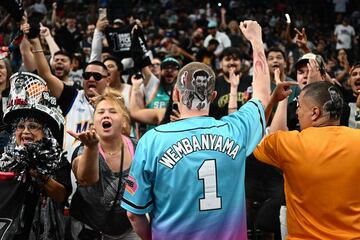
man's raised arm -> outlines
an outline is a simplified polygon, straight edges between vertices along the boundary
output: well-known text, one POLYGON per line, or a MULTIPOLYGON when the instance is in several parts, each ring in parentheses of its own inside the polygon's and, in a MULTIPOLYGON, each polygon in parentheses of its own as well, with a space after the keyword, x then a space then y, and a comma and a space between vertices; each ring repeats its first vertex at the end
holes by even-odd
POLYGON ((259 100, 265 108, 269 102, 271 90, 270 89, 270 77, 269 70, 264 51, 263 43, 262 38, 262 33, 260 25, 255 21, 248 20, 240 23, 240 28, 242 32, 246 38, 251 44, 253 52, 253 97, 259 100))

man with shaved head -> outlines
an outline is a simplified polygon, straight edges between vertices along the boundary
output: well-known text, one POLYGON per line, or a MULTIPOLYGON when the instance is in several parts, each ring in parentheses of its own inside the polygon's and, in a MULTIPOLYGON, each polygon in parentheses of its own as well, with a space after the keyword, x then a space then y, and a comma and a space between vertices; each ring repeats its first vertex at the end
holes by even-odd
POLYGON ((282 169, 285 181, 285 192, 287 207, 287 224, 288 234, 286 239, 360 239, 360 190, 359 179, 360 166, 359 162, 360 156, 360 130, 339 126, 343 105, 343 99, 337 87, 325 80, 308 84, 301 91, 298 101, 297 113, 301 131, 281 131, 268 135, 255 150, 254 154, 257 159, 266 163, 282 169))
POLYGON ((193 62, 183 67, 179 72, 173 95, 174 102, 178 103, 180 114, 182 119, 178 121, 159 126, 147 132, 139 141, 129 175, 122 203, 122 207, 128 210, 128 217, 138 235, 144 239, 246 239, 247 235, 244 184, 246 156, 250 155, 263 136, 265 127, 264 108, 270 100, 270 78, 263 47, 261 35, 261 28, 256 21, 246 21, 239 24, 242 32, 252 45, 254 58, 253 98, 245 104, 237 111, 218 120, 208 116, 210 104, 216 96, 215 85, 215 75, 212 69, 203 63, 193 62), (150 213, 151 223, 146 218, 146 213, 150 213))

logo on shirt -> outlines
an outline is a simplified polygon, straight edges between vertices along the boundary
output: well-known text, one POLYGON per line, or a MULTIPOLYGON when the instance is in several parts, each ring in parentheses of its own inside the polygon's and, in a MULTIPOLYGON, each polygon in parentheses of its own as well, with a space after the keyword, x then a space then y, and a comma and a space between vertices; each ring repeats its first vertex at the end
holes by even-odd
POLYGON ((137 189, 137 186, 136 181, 133 177, 129 175, 127 179, 126 178, 126 183, 125 187, 127 192, 128 192, 132 195, 134 195, 137 189))

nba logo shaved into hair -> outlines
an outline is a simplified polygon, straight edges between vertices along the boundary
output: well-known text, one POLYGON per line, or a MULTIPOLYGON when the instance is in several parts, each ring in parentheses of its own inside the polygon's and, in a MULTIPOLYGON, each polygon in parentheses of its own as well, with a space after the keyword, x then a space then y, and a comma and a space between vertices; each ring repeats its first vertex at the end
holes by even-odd
POLYGON ((209 103, 209 98, 211 94, 211 90, 209 88, 209 83, 211 76, 206 70, 200 69, 195 71, 194 71, 192 75, 191 82, 186 83, 187 75, 188 77, 188 73, 186 70, 181 77, 182 84, 184 84, 185 88, 184 94, 182 100, 185 105, 190 109, 196 108, 197 110, 201 110, 205 108, 209 103))

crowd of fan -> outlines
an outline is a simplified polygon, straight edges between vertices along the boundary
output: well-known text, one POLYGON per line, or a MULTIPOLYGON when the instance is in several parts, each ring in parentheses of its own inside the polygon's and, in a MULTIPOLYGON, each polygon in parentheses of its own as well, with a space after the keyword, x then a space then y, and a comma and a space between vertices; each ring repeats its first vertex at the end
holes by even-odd
MULTIPOLYGON (((172 104, 171 91, 179 69, 187 63, 198 61, 209 65, 217 74, 217 87, 218 95, 210 109, 210 115, 219 118, 236 110, 251 97, 252 56, 251 47, 239 29, 239 22, 245 19, 255 19, 262 27, 264 45, 273 82, 297 79, 300 85, 307 82, 300 82, 297 70, 301 67, 298 63, 304 55, 311 52, 322 57, 316 64, 325 71, 324 75, 343 90, 346 103, 355 102, 360 91, 360 75, 359 69, 360 51, 359 43, 360 23, 360 3, 354 0, 288 1, 218 1, 169 1, 95 1, 91 0, 73 1, 24 0, 23 5, 27 14, 18 24, 2 10, 0 28, 1 59, 8 59, 11 64, 0 64, 0 70, 6 67, 5 81, 9 81, 11 72, 24 71, 36 73, 44 79, 67 119, 64 129, 73 131, 73 135, 64 135, 63 140, 69 163, 76 157, 77 150, 70 144, 81 130, 90 130, 94 109, 86 105, 80 119, 72 118, 74 102, 78 97, 90 99, 105 91, 106 84, 100 85, 105 74, 109 79, 109 86, 120 91, 132 120, 121 129, 124 135, 139 139, 145 131, 159 124, 177 120, 180 116, 172 104), (129 32, 131 41, 127 51, 119 51, 119 44, 124 44, 118 37, 129 32), (42 23, 34 37, 29 37, 34 29, 34 23, 42 23), (230 106, 230 97, 236 95, 237 104, 230 106), (238 76, 235 92, 231 89, 238 76), (92 86, 89 79, 95 79, 96 83, 92 86), (47 59, 41 57, 43 49, 47 59), (73 125, 79 120, 82 125, 73 125), (351 77, 354 72, 359 75, 351 77), (51 69, 46 61, 50 62, 51 69)), ((247 168, 248 212, 249 237, 253 239, 268 239, 267 231, 272 233, 279 240, 279 227, 269 226, 276 223, 260 223, 255 218, 266 199, 273 198, 282 199, 283 177, 278 171, 262 164, 249 161, 247 168), (260 171, 265 180, 256 179, 260 171), (266 180, 271 175, 271 181, 266 180)), ((355 104, 350 106, 344 125, 348 125, 350 119, 352 127, 360 128, 360 115, 355 104)), ((1 147, 6 146, 6 124, 2 124, 1 147)), ((0 82, 3 98, 10 84, 0 82)), ((293 99, 289 99, 289 109, 293 99)))

